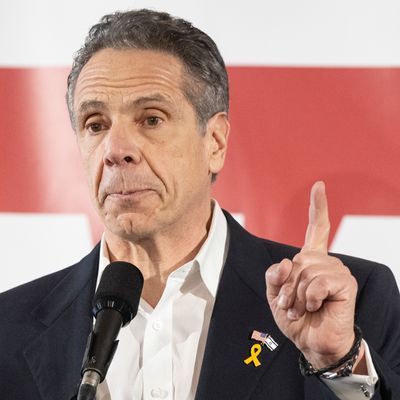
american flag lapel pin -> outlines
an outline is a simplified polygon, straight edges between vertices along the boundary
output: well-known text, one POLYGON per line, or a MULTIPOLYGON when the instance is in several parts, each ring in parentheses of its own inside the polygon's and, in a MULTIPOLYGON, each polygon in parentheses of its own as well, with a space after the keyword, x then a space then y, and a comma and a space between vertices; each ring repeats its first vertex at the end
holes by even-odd
POLYGON ((254 330, 251 335, 251 339, 262 343, 257 343, 253 344, 250 350, 250 356, 243 360, 245 364, 250 365, 248 364, 252 364, 256 367, 260 367, 261 363, 258 357, 262 350, 262 347, 265 346, 271 351, 273 351, 279 346, 270 334, 254 330))
POLYGON ((272 337, 272 336, 267 333, 259 332, 261 331, 254 330, 251 335, 251 339, 261 342, 263 346, 264 345, 267 346, 270 351, 274 351, 278 346, 276 342, 272 337))

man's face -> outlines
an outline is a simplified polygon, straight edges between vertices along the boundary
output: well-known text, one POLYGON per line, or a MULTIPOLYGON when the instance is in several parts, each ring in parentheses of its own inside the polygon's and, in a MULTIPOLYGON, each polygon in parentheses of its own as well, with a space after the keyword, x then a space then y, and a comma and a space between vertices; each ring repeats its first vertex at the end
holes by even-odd
POLYGON ((148 238, 157 233, 168 233, 178 229, 187 229, 192 224, 204 220, 204 213, 210 211, 210 178, 212 173, 216 173, 223 167, 228 129, 228 123, 224 114, 217 114, 209 120, 204 132, 200 132, 194 109, 184 96, 182 89, 184 76, 181 62, 174 56, 156 51, 104 49, 95 54, 81 71, 76 86, 74 104, 78 145, 84 161, 92 199, 106 227, 106 231, 126 239, 148 238))

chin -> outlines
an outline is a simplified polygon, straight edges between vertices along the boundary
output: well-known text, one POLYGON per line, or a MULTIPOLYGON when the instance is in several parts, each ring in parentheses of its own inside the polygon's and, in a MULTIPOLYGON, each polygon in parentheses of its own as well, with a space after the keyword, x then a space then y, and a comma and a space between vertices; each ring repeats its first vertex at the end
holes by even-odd
POLYGON ((108 230, 112 232, 113 234, 126 240, 130 240, 130 241, 142 239, 149 237, 154 231, 154 224, 151 218, 143 215, 133 214, 124 214, 114 218, 105 219, 105 224, 108 230))

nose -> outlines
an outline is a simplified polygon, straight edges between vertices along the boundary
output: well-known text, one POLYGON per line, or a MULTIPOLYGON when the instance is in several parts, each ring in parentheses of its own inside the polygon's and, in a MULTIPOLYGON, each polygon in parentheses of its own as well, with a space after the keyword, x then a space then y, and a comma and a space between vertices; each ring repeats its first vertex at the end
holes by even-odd
POLYGON ((141 161, 141 156, 139 148, 135 140, 135 134, 124 126, 113 125, 109 130, 105 142, 103 160, 104 164, 110 167, 113 166, 120 166, 132 163, 137 164, 141 161))

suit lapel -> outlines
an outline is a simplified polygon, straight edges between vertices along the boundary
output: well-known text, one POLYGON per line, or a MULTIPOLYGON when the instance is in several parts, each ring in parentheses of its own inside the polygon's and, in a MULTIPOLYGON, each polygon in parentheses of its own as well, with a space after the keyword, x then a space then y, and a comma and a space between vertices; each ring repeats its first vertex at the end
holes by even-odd
POLYGON ((73 267, 32 312, 33 316, 42 326, 42 332, 24 349, 24 355, 35 381, 44 400, 70 400, 80 379, 80 370, 84 351, 88 335, 92 326, 91 303, 94 294, 97 272, 99 245, 90 254, 73 267))
POLYGON ((196 395, 196 400, 211 399, 249 399, 258 381, 273 365, 274 361, 279 355, 287 340, 277 327, 267 304, 265 293, 265 286, 264 275, 265 269, 273 263, 263 243, 249 234, 234 221, 228 213, 227 217, 230 235, 229 251, 220 282, 211 320, 198 388, 196 395), (278 344, 278 348, 271 352, 265 345, 258 357, 262 365, 256 368, 253 363, 246 365, 243 360, 250 356, 250 350, 255 341, 249 339, 253 329, 269 333, 278 344))

